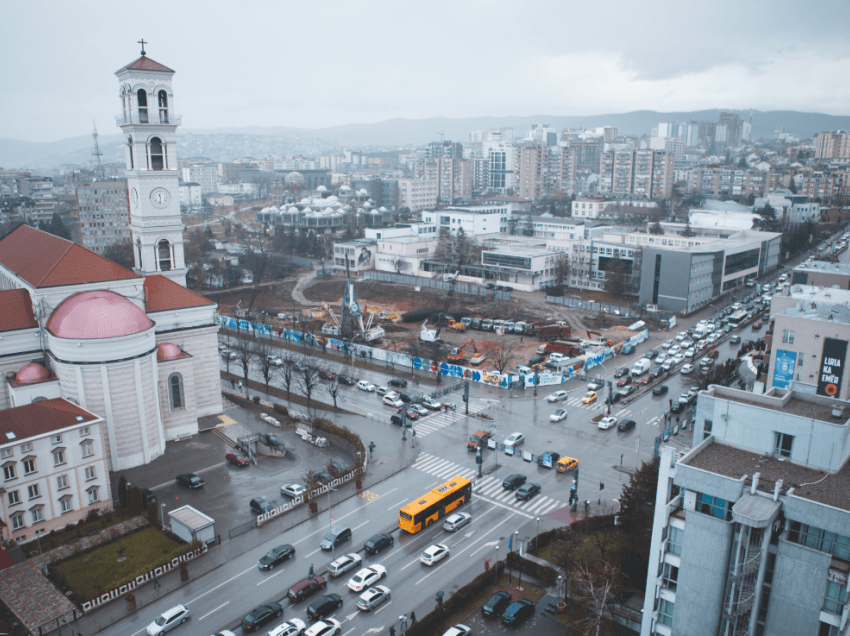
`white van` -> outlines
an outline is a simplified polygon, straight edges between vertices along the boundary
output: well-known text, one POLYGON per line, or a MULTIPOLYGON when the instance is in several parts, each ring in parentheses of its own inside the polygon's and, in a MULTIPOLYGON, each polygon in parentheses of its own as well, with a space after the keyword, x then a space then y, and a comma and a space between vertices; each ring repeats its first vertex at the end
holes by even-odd
POLYGON ((650 370, 652 366, 652 362, 645 358, 636 362, 633 367, 631 371, 631 376, 640 376, 644 374, 650 370))
POLYGON ((444 274, 442 278, 444 282, 448 282, 455 281, 457 278, 457 274, 452 274, 446 273, 448 274, 444 274))
POLYGON ((697 325, 695 329, 693 334, 695 338, 701 338, 707 335, 708 331, 706 325, 697 325))

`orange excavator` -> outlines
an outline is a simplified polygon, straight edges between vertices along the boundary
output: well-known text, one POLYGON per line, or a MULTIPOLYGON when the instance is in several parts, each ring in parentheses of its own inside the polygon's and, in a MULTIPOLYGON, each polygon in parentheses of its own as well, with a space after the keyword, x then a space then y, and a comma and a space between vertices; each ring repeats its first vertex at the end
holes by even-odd
POLYGON ((464 350, 467 346, 471 346, 474 351, 471 361, 474 364, 480 364, 486 357, 483 353, 479 352, 475 344, 474 340, 471 339, 459 347, 454 347, 447 356, 447 360, 454 362, 461 362, 464 358, 464 350))
POLYGON ((589 340, 593 340, 592 335, 597 336, 599 341, 604 343, 608 346, 613 346, 614 342, 613 340, 607 339, 602 338, 602 334, 596 331, 588 329, 587 332, 587 336, 589 340))

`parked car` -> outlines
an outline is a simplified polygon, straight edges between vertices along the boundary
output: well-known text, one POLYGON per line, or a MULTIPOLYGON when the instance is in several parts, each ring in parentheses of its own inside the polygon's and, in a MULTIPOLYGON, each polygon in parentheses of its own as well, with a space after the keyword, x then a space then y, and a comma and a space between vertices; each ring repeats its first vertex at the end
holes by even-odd
POLYGON ((393 394, 387 394, 382 398, 382 403, 389 406, 399 408, 403 407, 404 405, 400 398, 393 394))
POLYGON ((241 620, 241 625, 244 632, 255 631, 272 620, 273 618, 282 616, 283 612, 281 605, 275 602, 271 602, 267 604, 261 605, 255 608, 241 620))
POLYGON ((262 433, 260 436, 260 441, 264 444, 268 446, 277 448, 283 446, 281 441, 275 434, 262 433))
POLYGON ((147 626, 146 631, 149 636, 159 636, 169 631, 178 625, 184 623, 191 615, 190 610, 183 605, 178 605, 165 611, 151 623, 147 626))
POLYGON ((357 383, 357 388, 364 391, 371 392, 377 391, 375 385, 364 380, 362 380, 357 383))
POLYGON ((456 624, 444 632, 442 636, 471 636, 472 632, 471 628, 463 624, 456 624))
POLYGON ((407 381, 403 379, 395 378, 391 378, 387 383, 388 385, 401 388, 407 388, 407 381))
POLYGON ((392 535, 384 533, 378 534, 372 537, 365 543, 364 548, 365 552, 373 555, 378 553, 386 548, 391 547, 394 543, 394 539, 392 535))
POLYGON ((319 369, 318 374, 321 379, 327 380, 331 380, 337 377, 335 373, 327 369, 319 369))
POLYGON ((250 506, 251 510, 258 514, 262 514, 270 512, 274 510, 275 506, 262 497, 250 499, 250 506))
POLYGON ((511 474, 502 481, 503 489, 510 490, 514 490, 526 482, 527 479, 525 475, 519 474, 511 474))
POLYGON ((177 475, 176 480, 177 484, 187 487, 191 489, 196 489, 200 488, 204 485, 204 481, 199 477, 191 472, 190 473, 177 475))
POLYGON ((395 393, 388 388, 383 386, 380 386, 376 388, 376 392, 378 396, 383 396, 389 393, 395 393))
POLYGON ((500 615, 512 601, 512 597, 510 593, 506 591, 498 591, 493 594, 483 606, 482 611, 482 615, 489 617, 500 615))
POLYGON ((299 484, 285 484, 281 486, 281 494, 287 496, 291 498, 295 498, 300 496, 306 493, 306 488, 299 484))
POLYGON ((285 544, 276 547, 271 550, 259 560, 258 565, 259 569, 264 570, 272 570, 275 566, 292 557, 295 553, 295 548, 290 544, 285 544))
POLYGON ((357 381, 349 376, 345 375, 341 375, 337 377, 339 384, 348 386, 352 386, 356 384, 357 381))
POLYGON ((247 466, 249 463, 249 459, 240 453, 236 452, 232 452, 225 455, 225 459, 230 463, 239 466, 247 466))
POLYGON ((635 352, 636 348, 636 346, 630 343, 623 346, 620 351, 621 355, 629 355, 635 352))
POLYGON ((534 613, 535 604, 531 601, 526 599, 522 599, 513 602, 506 608, 501 617, 502 623, 509 625, 515 625, 519 624, 534 613))
POLYGON ((443 524, 443 529, 450 532, 454 532, 471 523, 472 515, 463 511, 458 513, 453 513, 446 518, 443 524))

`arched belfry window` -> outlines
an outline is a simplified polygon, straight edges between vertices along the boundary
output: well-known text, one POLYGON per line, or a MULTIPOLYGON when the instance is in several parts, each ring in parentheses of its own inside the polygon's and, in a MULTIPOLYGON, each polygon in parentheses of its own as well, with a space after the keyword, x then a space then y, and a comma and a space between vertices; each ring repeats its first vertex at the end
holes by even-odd
POLYGON ((137 93, 139 116, 139 123, 148 124, 147 96, 145 89, 139 89, 137 93))
POLYGON ((184 402, 182 376, 178 373, 174 373, 168 379, 169 398, 171 410, 179 410, 184 408, 184 402))
POLYGON ((150 166, 152 170, 162 170, 165 168, 164 153, 164 149, 161 140, 157 137, 152 137, 149 143, 149 148, 150 166))
POLYGON ((127 141, 129 149, 129 156, 130 170, 134 169, 133 141, 132 136, 128 136, 128 141, 127 141))
POLYGON ((157 243, 157 254, 159 265, 159 271, 170 271, 172 267, 171 252, 170 242, 164 239, 157 243))
POLYGON ((158 100, 160 123, 163 124, 168 124, 168 99, 167 94, 165 90, 160 90, 158 93, 158 100))

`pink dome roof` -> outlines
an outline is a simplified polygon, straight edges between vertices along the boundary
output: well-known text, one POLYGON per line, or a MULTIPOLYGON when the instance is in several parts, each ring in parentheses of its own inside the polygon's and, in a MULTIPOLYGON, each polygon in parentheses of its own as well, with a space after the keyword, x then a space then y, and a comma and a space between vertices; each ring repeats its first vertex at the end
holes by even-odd
POLYGON ((15 381, 21 385, 41 382, 50 379, 50 372, 43 365, 36 363, 30 363, 20 369, 15 376, 15 381))
POLYGON ((182 356, 182 350, 175 344, 166 342, 158 345, 157 358, 158 362, 169 360, 174 360, 182 356))
POLYGON ((61 338, 76 339, 96 339, 117 337, 134 334, 147 330, 154 324, 141 309, 127 299, 111 291, 99 290, 76 294, 63 301, 52 313, 47 323, 47 329, 54 335, 61 338))

